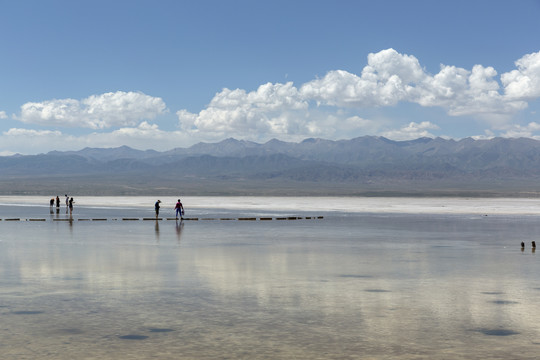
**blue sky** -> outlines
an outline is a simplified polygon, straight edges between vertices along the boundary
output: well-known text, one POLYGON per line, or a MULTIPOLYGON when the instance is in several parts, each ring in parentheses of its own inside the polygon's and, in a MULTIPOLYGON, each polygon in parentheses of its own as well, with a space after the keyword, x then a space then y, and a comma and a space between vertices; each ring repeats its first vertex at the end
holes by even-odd
POLYGON ((86 147, 112 147, 127 145, 135 148, 163 150, 189 146, 200 141, 213 142, 231 137, 259 142, 277 138, 289 142, 308 138, 346 139, 366 135, 384 136, 398 141, 424 136, 460 139, 465 137, 488 138, 496 136, 540 138, 540 0, 502 1, 212 1, 23 1, 0 1, 0 155, 41 153, 53 150, 76 150, 86 147))

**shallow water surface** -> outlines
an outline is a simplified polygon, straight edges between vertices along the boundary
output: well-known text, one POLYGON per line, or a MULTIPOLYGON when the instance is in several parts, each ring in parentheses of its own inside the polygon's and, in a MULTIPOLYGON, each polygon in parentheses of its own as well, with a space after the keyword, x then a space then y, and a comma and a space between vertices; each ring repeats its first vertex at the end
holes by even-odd
MULTIPOLYGON (((540 326, 536 320, 540 312, 540 264, 530 245, 540 231, 540 217, 508 215, 482 216, 473 214, 325 213, 323 219, 235 221, 206 220, 177 222, 173 220, 144 221, 140 208, 125 208, 119 217, 116 208, 80 208, 72 221, 52 221, 66 214, 49 214, 47 207, 32 210, 32 216, 43 216, 47 221, 0 221, 0 359, 142 359, 215 358, 278 359, 392 358, 413 359, 534 359, 540 349, 540 326), (107 221, 77 221, 86 216, 101 216, 107 221), (141 217, 139 221, 121 221, 122 216, 141 217), (527 244, 523 252, 518 244, 523 241, 527 244)), ((211 209, 194 215, 239 217, 253 210, 211 209)), ((0 208, 0 214, 13 213, 13 209, 0 208)), ((258 216, 277 214, 258 210, 258 216)), ((20 217, 29 210, 15 209, 20 217)), ((313 215, 296 212, 284 215, 313 215)))

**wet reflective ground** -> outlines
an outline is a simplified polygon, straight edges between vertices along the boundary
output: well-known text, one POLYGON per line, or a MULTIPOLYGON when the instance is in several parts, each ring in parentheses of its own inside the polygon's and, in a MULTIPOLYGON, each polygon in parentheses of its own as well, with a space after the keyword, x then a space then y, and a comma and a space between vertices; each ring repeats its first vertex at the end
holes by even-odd
MULTIPOLYGON (((217 359, 356 359, 534 359, 540 350, 540 254, 533 253, 530 244, 540 233, 540 217, 527 216, 331 214, 320 220, 268 221, 159 221, 76 221, 0 222, 0 359, 217 359)), ((101 213, 109 219, 114 215, 101 213)))

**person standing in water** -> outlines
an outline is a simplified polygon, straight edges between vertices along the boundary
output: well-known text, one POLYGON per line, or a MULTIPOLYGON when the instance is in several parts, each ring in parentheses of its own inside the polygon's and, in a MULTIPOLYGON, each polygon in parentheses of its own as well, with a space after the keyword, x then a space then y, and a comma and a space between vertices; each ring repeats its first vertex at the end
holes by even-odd
POLYGON ((73 207, 73 197, 71 197, 68 201, 68 206, 70 215, 72 215, 73 207))
POLYGON ((161 201, 159 200, 157 200, 156 204, 155 202, 155 207, 156 219, 157 219, 159 215, 160 205, 161 201))
POLYGON ((70 200, 67 194, 65 194, 65 199, 66 209, 66 213, 68 212, 69 206, 69 200, 70 200))
POLYGON ((180 199, 179 198, 175 206, 176 214, 176 219, 178 219, 180 214, 180 216, 181 220, 182 219, 184 214, 184 209, 180 199))
POLYGON ((56 212, 59 213, 60 209, 60 200, 58 195, 56 198, 56 212))

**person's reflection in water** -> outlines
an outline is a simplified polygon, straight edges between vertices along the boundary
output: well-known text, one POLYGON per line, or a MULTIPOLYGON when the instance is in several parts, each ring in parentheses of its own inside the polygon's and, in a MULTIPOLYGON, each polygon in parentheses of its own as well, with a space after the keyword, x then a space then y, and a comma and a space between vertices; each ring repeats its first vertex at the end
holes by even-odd
POLYGON ((176 227, 177 239, 177 243, 180 244, 182 232, 184 224, 182 219, 178 220, 177 218, 176 223, 176 227))
POLYGON ((160 232, 159 229, 159 222, 156 218, 155 225, 155 231, 156 243, 159 243, 160 232))

